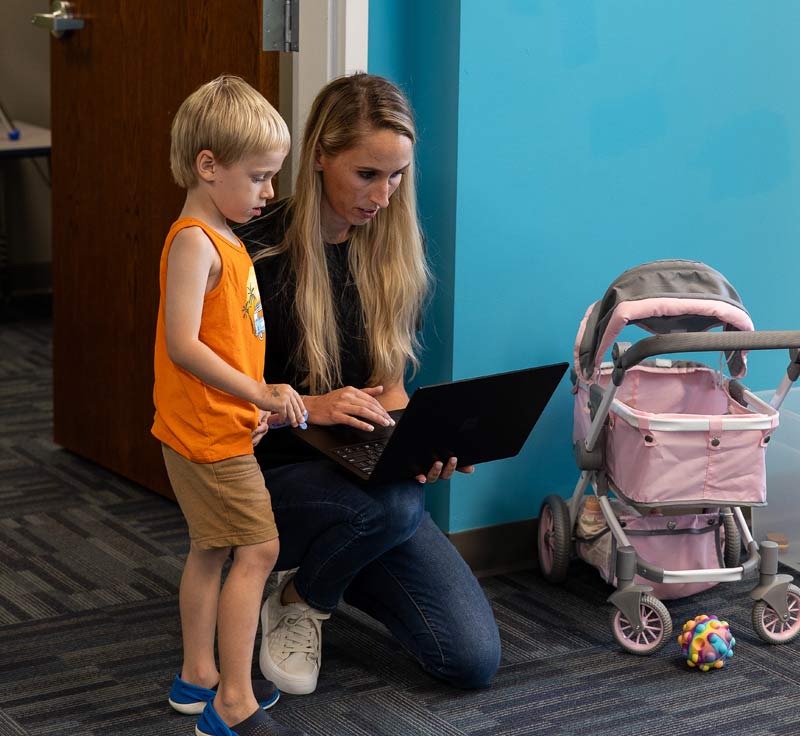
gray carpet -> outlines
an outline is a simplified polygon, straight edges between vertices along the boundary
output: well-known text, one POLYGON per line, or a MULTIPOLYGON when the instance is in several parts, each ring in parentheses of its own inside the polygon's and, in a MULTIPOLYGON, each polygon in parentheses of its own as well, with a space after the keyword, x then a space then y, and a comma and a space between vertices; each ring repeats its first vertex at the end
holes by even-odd
MULTIPOLYGON (((192 735, 195 719, 174 714, 166 703, 166 691, 181 659, 176 591, 186 548, 185 527, 177 506, 53 445, 51 438, 50 324, 46 319, 0 323, 0 736, 98 736, 192 735)), ((504 736, 576 734, 627 736, 695 733, 799 736, 800 642, 778 647, 765 644, 752 631, 747 584, 721 585, 691 598, 668 603, 677 634, 683 621, 700 613, 714 613, 728 621, 737 640, 734 657, 723 670, 703 673, 686 668, 674 639, 657 655, 641 658, 622 652, 611 638, 607 587, 593 569, 575 560, 567 584, 552 588, 533 571, 482 580, 500 625, 504 649, 501 669, 492 688, 477 692, 457 692, 427 677, 378 624, 345 606, 324 627, 324 666, 317 693, 308 697, 284 696, 270 714, 315 736, 504 736)))

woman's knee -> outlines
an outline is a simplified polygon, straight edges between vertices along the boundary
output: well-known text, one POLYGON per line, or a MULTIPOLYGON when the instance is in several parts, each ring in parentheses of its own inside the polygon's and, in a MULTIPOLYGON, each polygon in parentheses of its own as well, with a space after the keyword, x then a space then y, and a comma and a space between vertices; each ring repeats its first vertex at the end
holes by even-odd
POLYGON ((454 648, 444 662, 440 661, 425 667, 431 674, 454 687, 462 689, 475 689, 489 686, 497 672, 500 663, 501 649, 499 634, 496 628, 492 631, 488 631, 482 636, 473 637, 470 642, 464 642, 459 648, 454 648))
POLYGON ((424 513, 424 495, 421 490, 421 485, 413 481, 413 484, 398 484, 385 488, 376 498, 376 511, 378 515, 382 534, 387 538, 393 540, 395 545, 399 544, 407 540, 416 532, 424 513))

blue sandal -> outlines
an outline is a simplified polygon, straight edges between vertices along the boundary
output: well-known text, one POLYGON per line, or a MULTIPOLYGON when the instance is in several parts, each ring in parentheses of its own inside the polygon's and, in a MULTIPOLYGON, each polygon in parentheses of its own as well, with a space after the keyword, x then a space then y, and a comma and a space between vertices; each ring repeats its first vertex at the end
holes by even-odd
POLYGON ((214 708, 212 703, 208 703, 201 716, 195 729, 196 736, 307 736, 304 732, 278 723, 260 708, 243 721, 231 727, 224 723, 214 708))
MULTIPOLYGON (((180 713, 188 715, 198 715, 203 712, 207 704, 215 699, 217 692, 216 686, 211 689, 191 684, 181 679, 180 675, 176 675, 172 683, 168 698, 169 704, 180 713)), ((279 700, 280 692, 273 683, 267 680, 253 680, 253 689, 255 697, 261 708, 266 710, 272 707, 279 700)))

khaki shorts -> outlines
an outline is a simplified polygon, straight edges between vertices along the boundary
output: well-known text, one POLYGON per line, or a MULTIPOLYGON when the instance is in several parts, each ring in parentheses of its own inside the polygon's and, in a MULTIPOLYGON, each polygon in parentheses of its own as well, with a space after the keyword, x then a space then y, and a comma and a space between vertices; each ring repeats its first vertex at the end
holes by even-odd
POLYGON ((192 462, 162 443, 164 460, 173 491, 188 525, 190 538, 194 544, 203 549, 251 545, 278 538, 278 533, 272 510, 270 496, 257 460, 250 454, 205 464, 192 462))

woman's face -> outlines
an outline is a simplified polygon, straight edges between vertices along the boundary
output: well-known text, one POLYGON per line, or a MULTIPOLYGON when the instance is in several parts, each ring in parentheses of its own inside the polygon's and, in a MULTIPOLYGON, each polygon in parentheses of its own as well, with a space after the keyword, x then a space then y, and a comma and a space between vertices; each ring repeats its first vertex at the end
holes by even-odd
POLYGON ((388 207, 390 199, 400 184, 404 173, 409 166, 413 155, 413 144, 408 137, 387 129, 372 129, 363 135, 355 146, 335 156, 318 153, 315 168, 322 173, 323 195, 321 209, 321 219, 323 234, 327 242, 341 242, 347 238, 352 228, 363 225, 375 217, 379 209, 388 207))

